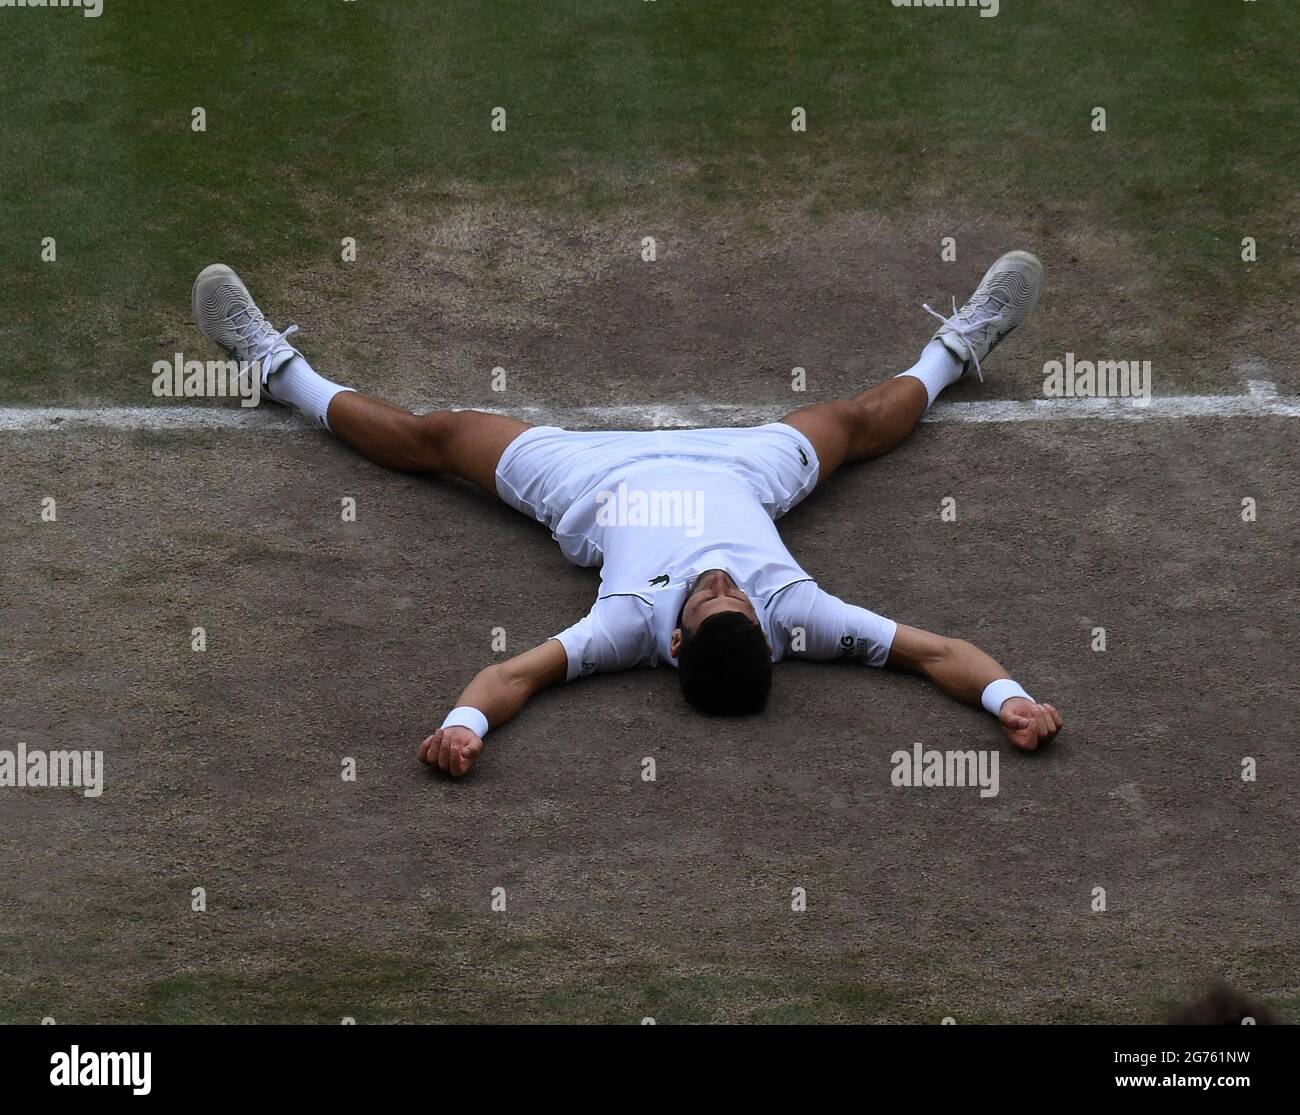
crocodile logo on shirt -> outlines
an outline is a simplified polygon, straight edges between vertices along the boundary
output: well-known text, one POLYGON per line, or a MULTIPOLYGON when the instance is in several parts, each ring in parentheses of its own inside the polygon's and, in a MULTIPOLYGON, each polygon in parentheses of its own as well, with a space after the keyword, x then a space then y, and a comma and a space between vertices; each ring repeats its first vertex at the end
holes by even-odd
POLYGON ((669 582, 669 577, 667 573, 665 573, 651 579, 647 583, 652 587, 659 587, 666 586, 669 582))
POLYGON ((809 460, 803 448, 799 445, 798 450, 802 465, 807 467, 809 460))

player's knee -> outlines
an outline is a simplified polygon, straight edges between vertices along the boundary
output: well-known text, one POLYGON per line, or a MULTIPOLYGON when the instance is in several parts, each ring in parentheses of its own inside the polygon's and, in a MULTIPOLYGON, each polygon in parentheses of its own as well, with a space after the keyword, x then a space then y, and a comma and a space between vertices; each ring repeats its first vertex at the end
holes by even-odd
POLYGON ((849 409, 846 416, 853 457, 872 455, 875 450, 884 416, 882 403, 876 399, 855 400, 849 400, 849 409))
POLYGON ((863 455, 869 445, 873 419, 873 408, 857 399, 846 399, 830 404, 834 409, 834 415, 839 435, 843 442, 845 456, 850 459, 855 459, 863 455))
POLYGON ((421 467, 428 470, 445 471, 449 448, 456 431, 456 411, 438 410, 414 418, 413 443, 414 453, 421 467))

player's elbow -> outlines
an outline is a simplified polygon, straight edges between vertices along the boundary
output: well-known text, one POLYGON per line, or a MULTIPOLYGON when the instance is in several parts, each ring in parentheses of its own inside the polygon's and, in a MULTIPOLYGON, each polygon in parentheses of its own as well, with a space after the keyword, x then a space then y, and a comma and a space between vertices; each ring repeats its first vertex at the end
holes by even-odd
POLYGON ((977 655, 981 653, 975 645, 967 640, 955 638, 944 638, 940 653, 947 660, 959 660, 968 658, 972 655, 977 655))
POLYGON ((965 640, 951 638, 915 628, 900 626, 890 653, 889 665, 925 674, 958 660, 966 655, 974 647, 965 640))
POLYGON ((923 667, 923 672, 934 681, 968 670, 983 657, 982 652, 972 643, 964 639, 942 637, 923 667))
POLYGON ((520 678, 510 668, 510 662, 492 664, 482 669, 476 677, 476 683, 495 693, 505 693, 518 686, 520 678))
POLYGON ((481 674, 486 676, 485 680, 494 690, 508 699, 518 702, 528 699, 539 687, 535 674, 516 658, 487 667, 481 674))

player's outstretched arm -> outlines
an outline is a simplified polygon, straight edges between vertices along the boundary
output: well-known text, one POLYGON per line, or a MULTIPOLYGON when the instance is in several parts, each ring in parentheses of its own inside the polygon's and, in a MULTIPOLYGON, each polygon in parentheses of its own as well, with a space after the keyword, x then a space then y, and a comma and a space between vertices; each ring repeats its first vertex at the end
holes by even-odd
POLYGON ((463 692, 456 708, 441 727, 421 743, 418 754, 421 761, 455 777, 460 777, 471 769, 483 748, 483 737, 489 727, 499 727, 517 714, 534 694, 547 686, 565 681, 568 658, 564 647, 557 639, 550 640, 506 661, 494 664, 480 671, 463 692))
POLYGON ((951 696, 971 705, 981 705, 996 715, 1009 741, 1018 748, 1031 751, 1052 739, 1062 726, 1062 719, 1054 706, 1031 701, 1011 679, 1010 675, 995 659, 965 640, 951 638, 899 624, 889 652, 887 665, 913 671, 925 677, 951 696))

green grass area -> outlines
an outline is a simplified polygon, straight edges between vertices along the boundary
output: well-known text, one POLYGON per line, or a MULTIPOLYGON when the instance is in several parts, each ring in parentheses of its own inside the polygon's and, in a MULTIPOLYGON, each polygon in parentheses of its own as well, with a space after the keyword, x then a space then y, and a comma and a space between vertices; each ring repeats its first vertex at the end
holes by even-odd
MULTIPOLYGON (((0 981, 0 1024, 30 1024, 48 1015, 63 1023, 207 1024, 238 1023, 338 1024, 347 1016, 364 1023, 489 1023, 638 1024, 647 1016, 662 1024, 757 1023, 797 1024, 883 1022, 932 1025, 951 1015, 959 1024, 1161 1022, 1189 995, 1187 987, 1170 987, 1157 971, 1135 961, 1119 986, 1079 985, 1016 1009, 996 975, 946 963, 928 950, 885 957, 876 949, 792 960, 777 954, 754 963, 721 954, 684 956, 585 935, 559 924, 542 930, 484 929, 465 917, 435 910, 417 947, 404 952, 302 936, 291 958, 260 950, 236 952, 217 962, 167 960, 162 941, 153 955, 105 962, 115 951, 112 935, 93 927, 40 946, 47 954, 21 983, 10 973, 0 981)), ((1240 988, 1293 988, 1290 958, 1272 949, 1241 952, 1223 976, 1240 988)), ((1300 994, 1288 990, 1259 996, 1285 1022, 1300 1023, 1300 994)), ((11 953, 27 951, 31 943, 0 939, 11 953)))
POLYGON ((991 219, 1029 212, 1130 233, 1161 269, 1172 301, 1258 305, 1291 294, 1295 263, 1265 269, 1242 285, 1238 241, 1252 234, 1275 260, 1286 253, 1298 214, 1293 168, 1300 163, 1291 46, 1300 31, 1300 7, 1273 2, 1168 4, 1019 0, 990 20, 966 10, 907 10, 879 2, 548 0, 294 4, 246 0, 193 0, 182 5, 109 0, 99 20, 71 11, 11 10, 3 13, 0 229, 0 399, 15 402, 111 397, 141 402, 149 363, 195 341, 183 326, 192 274, 216 257, 240 263, 271 300, 280 276, 297 269, 328 280, 343 297, 362 279, 338 262, 342 236, 375 237, 388 205, 433 222, 457 203, 448 190, 561 212, 578 224, 628 205, 678 211, 799 197, 813 214, 855 209, 922 214, 935 206, 991 219), (1099 136, 1088 127, 1093 105, 1106 107, 1110 130, 1099 136), (58 239, 58 263, 39 261, 43 236, 58 239), (808 133, 790 131, 794 105, 808 110, 808 133), (206 134, 189 130, 194 105, 208 111, 206 134), (507 132, 490 131, 489 112, 506 107, 507 132))

